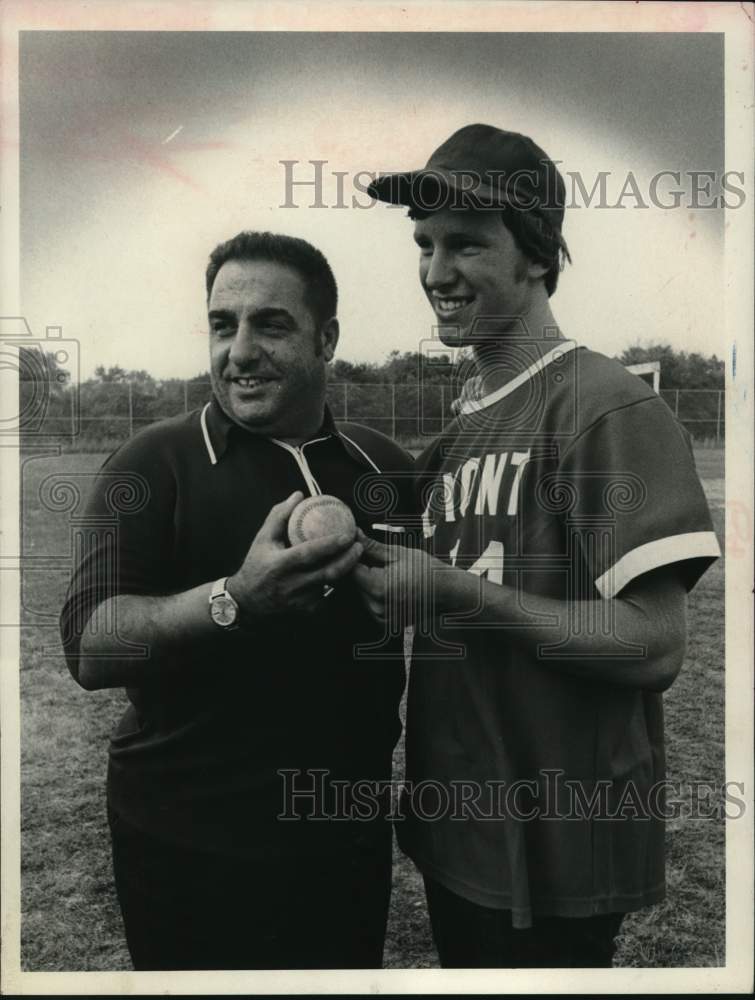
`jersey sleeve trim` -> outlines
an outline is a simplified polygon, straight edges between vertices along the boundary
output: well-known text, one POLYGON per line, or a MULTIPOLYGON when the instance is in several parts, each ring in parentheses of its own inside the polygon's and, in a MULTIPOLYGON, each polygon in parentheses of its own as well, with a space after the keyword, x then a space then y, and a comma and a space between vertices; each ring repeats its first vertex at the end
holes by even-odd
POLYGON ((701 531, 665 537, 639 546, 624 555, 595 581, 595 586, 603 598, 612 599, 632 580, 644 573, 662 566, 697 558, 717 559, 721 553, 715 533, 711 531, 701 531))

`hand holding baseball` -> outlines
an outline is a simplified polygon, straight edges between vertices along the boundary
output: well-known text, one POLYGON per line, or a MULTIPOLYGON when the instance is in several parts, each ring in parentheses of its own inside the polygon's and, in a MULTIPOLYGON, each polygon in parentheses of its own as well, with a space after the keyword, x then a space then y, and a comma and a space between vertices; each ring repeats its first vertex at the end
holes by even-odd
POLYGON ((332 495, 315 495, 303 499, 293 510, 289 518, 287 530, 289 541, 293 545, 334 534, 350 536, 352 541, 356 539, 357 529, 354 517, 349 507, 342 501, 332 495))
POLYGON ((370 539, 358 530, 358 538, 364 549, 360 562, 353 571, 353 576, 359 586, 363 600, 372 616, 379 622, 390 627, 391 632, 395 633, 417 621, 423 621, 434 616, 436 592, 434 576, 438 570, 447 569, 440 561, 430 556, 420 549, 409 548, 399 544, 386 545, 370 539))
POLYGON ((293 611, 312 611, 322 599, 324 587, 333 583, 351 571, 362 554, 363 544, 355 539, 355 530, 349 530, 342 525, 334 532, 314 537, 289 547, 287 541, 289 518, 303 499, 302 491, 298 491, 273 507, 258 532, 240 569, 228 579, 227 589, 241 607, 242 621, 293 611))

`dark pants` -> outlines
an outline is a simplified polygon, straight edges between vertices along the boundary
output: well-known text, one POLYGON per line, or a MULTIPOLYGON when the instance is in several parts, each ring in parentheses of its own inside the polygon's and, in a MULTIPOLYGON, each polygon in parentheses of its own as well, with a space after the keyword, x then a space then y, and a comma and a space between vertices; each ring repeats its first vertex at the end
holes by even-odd
POLYGON ((493 909, 475 904, 450 891, 435 881, 425 878, 425 888, 433 934, 442 968, 587 968, 611 967, 616 946, 614 940, 623 919, 622 912, 581 918, 536 917, 531 929, 513 929, 510 911, 493 909))
POLYGON ((116 887, 132 961, 136 970, 351 968, 377 968, 381 966, 389 900, 391 871, 391 827, 387 821, 380 844, 355 844, 337 853, 259 862, 233 859, 187 850, 151 838, 124 823, 121 818, 109 813, 116 887))

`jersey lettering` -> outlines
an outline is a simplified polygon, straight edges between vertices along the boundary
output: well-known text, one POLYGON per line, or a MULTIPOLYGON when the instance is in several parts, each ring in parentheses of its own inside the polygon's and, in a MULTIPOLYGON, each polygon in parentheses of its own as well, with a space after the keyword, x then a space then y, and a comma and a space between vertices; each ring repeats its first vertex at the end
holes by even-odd
POLYGON ((518 467, 512 485, 507 512, 510 515, 516 515, 518 507, 518 502, 519 486, 523 470, 530 457, 530 451, 525 452, 517 452, 513 453, 511 464, 518 467))
POLYGON ((509 457, 508 453, 504 452, 497 456, 493 454, 486 454, 475 506, 475 515, 485 514, 485 507, 487 504, 487 513, 494 516, 497 514, 498 504, 502 477, 509 457))
POLYGON ((478 476, 481 459, 474 457, 465 462, 461 468, 461 494, 459 510, 462 517, 464 517, 468 508, 472 495, 473 488, 478 485, 478 476))
MULTIPOLYGON (((465 462, 453 473, 444 473, 442 481, 443 497, 443 513, 446 523, 453 523, 466 515, 471 508, 476 516, 497 516, 504 508, 509 516, 516 516, 518 509, 518 499, 522 475, 531 454, 530 450, 523 452, 510 452, 489 453, 483 456, 471 458, 465 462)), ((430 520, 429 504, 423 518, 425 537, 429 537, 435 532, 430 520)))
POLYGON ((467 570, 479 576, 486 576, 489 581, 501 585, 503 581, 503 571, 504 549, 503 544, 499 541, 491 541, 478 559, 467 570))

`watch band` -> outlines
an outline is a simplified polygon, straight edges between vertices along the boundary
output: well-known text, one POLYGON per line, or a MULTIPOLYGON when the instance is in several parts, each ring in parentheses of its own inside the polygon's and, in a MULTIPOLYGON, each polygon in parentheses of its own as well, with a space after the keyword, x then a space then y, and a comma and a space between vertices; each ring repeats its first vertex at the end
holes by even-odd
POLYGON ((216 581, 210 588, 209 602, 210 616, 216 626, 225 631, 239 628, 239 616, 240 610, 237 602, 227 590, 227 576, 216 581), (223 620, 224 613, 233 612, 229 619, 223 620))
POLYGON ((223 596, 229 596, 226 589, 228 576, 216 580, 212 585, 209 597, 209 604, 218 597, 223 596))

